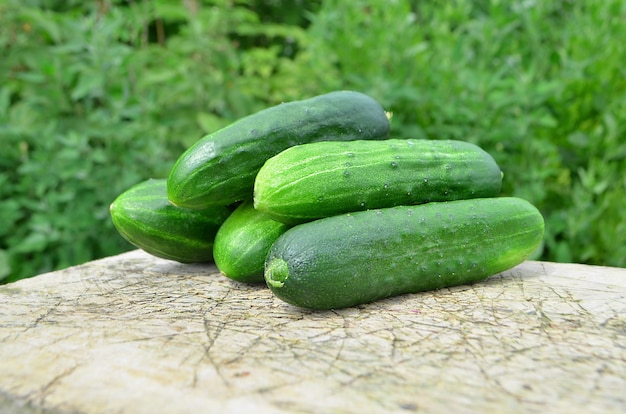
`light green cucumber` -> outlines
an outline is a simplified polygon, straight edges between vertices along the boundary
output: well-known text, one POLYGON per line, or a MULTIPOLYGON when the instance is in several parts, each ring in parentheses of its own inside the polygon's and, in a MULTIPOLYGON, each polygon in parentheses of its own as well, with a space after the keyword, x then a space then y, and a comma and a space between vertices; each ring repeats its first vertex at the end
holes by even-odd
POLYGON ((502 184, 502 172, 493 157, 481 148, 468 142, 451 140, 388 139, 376 141, 322 142, 300 145, 289 148, 266 161, 256 177, 254 191, 254 207, 279 221, 294 224, 348 212, 401 205, 413 205, 436 201, 491 197, 499 195, 502 184))
POLYGON ((273 242, 291 226, 273 220, 267 215, 254 209, 251 199, 239 205, 221 226, 216 235, 214 246, 214 261, 221 273, 234 280, 249 283, 264 283, 264 265, 267 254, 273 242))
POLYGON ((543 239, 544 221, 540 212, 531 203, 519 198, 499 197, 430 203, 414 206, 402 206, 343 214, 298 225, 285 232, 273 245, 266 260, 265 277, 267 284, 277 297, 296 306, 315 309, 344 308, 402 294, 433 290, 451 286, 474 283, 520 264, 533 253, 543 239))

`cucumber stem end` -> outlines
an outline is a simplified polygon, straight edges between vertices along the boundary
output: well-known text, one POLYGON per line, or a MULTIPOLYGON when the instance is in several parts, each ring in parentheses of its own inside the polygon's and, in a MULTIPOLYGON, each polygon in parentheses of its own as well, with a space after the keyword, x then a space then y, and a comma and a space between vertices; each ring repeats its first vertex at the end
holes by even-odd
POLYGON ((284 282, 289 276, 289 271, 287 262, 280 258, 272 258, 269 262, 265 270, 265 277, 267 284, 271 287, 276 288, 280 288, 284 286, 284 282))

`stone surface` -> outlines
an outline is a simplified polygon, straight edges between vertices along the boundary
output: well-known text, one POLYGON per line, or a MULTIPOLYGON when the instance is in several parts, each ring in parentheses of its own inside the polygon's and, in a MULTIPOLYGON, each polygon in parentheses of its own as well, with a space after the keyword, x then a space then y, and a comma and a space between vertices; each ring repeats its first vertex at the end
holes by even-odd
POLYGON ((626 269, 529 261, 478 284, 398 297, 355 308, 333 311, 307 311, 280 302, 263 286, 243 285, 221 276, 213 265, 182 265, 135 251, 0 287, 0 403, 16 412, 127 413, 254 412, 258 413, 309 412, 324 413, 499 412, 621 413, 626 411, 626 269))

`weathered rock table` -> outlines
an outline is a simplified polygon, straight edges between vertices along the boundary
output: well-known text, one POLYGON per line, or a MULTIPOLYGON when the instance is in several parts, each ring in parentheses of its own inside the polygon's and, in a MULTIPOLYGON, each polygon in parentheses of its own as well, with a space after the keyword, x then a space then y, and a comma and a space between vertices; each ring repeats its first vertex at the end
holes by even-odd
POLYGON ((142 413, 251 412, 381 413, 440 412, 571 412, 626 413, 626 269, 529 261, 478 284, 398 297, 355 308, 324 312, 299 309, 277 300, 265 286, 240 284, 221 276, 213 265, 182 265, 135 251, 0 287, 0 410, 14 412, 142 413))

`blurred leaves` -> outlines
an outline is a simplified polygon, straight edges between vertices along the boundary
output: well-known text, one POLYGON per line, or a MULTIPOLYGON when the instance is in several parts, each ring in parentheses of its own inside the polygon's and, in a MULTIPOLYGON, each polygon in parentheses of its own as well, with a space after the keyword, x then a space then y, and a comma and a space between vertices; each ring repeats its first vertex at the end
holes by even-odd
POLYGON ((108 212, 109 204, 117 195, 135 183, 151 177, 165 177, 179 154, 200 137, 258 109, 281 102, 284 96, 301 98, 312 92, 297 88, 301 82, 283 84, 267 80, 280 70, 280 62, 303 34, 301 26, 280 23, 264 25, 253 1, 115 1, 73 2, 9 0, 0 4, 0 138, 0 280, 11 281, 132 249, 113 229, 108 212))
POLYGON ((494 156, 504 171, 504 194, 524 197, 539 207, 546 219, 546 242, 540 258, 544 260, 626 266, 626 221, 621 210, 626 192, 626 73, 622 65, 626 58, 626 44, 620 40, 626 37, 626 3, 617 0, 580 2, 490 1, 413 2, 400 0, 384 2, 326 0, 312 18, 310 49, 332 61, 337 69, 338 86, 360 90, 379 98, 393 114, 392 127, 395 136, 437 139, 463 139, 479 144, 494 156))

